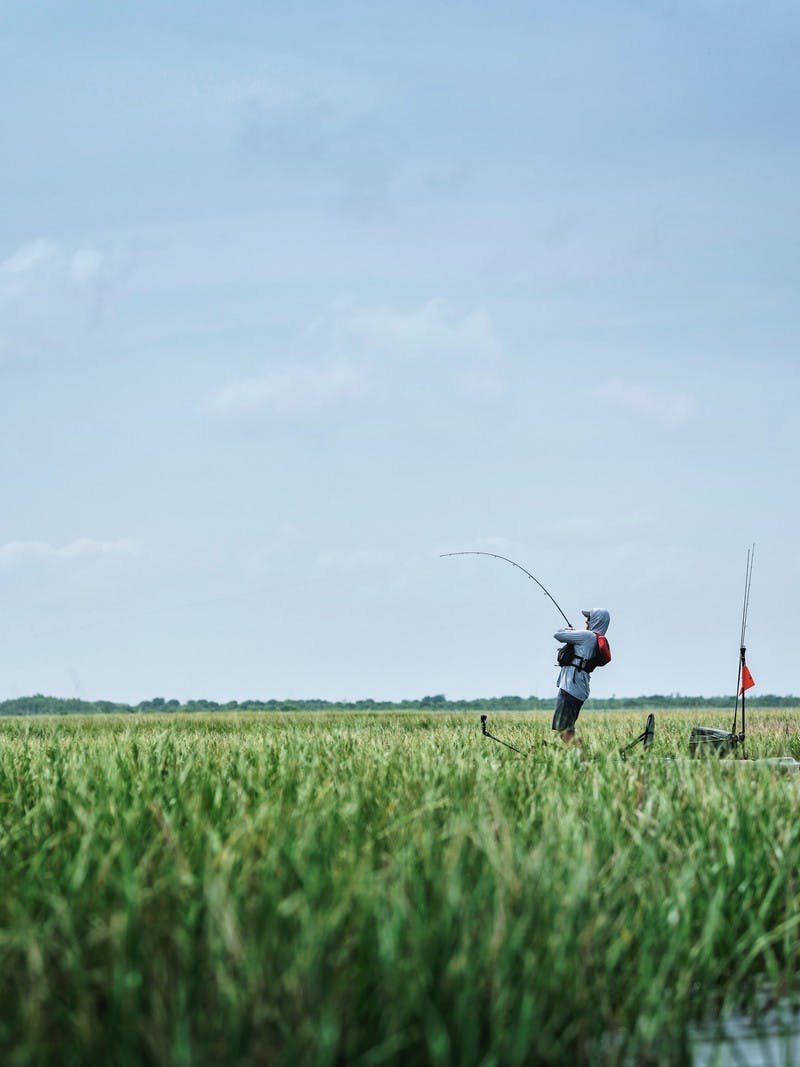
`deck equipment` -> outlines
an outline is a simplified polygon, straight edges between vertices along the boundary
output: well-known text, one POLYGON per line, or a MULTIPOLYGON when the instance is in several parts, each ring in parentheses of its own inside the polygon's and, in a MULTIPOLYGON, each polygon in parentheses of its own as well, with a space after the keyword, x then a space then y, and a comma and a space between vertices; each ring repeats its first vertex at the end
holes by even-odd
POLYGON ((690 756, 714 755, 720 758, 733 752, 745 759, 746 715, 746 691, 755 684, 746 662, 745 639, 755 545, 754 543, 747 553, 746 569, 740 637, 739 662, 734 712, 732 726, 730 731, 704 726, 696 726, 692 728, 689 741, 690 756), (737 732, 739 697, 741 697, 741 729, 737 732))

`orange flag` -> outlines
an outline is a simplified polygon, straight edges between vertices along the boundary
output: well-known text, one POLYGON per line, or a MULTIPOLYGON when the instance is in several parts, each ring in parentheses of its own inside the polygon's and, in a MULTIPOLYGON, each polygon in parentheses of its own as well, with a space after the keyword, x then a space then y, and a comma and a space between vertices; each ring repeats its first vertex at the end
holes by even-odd
POLYGON ((751 688, 756 684, 746 664, 742 665, 741 686, 739 692, 740 696, 747 690, 751 688))

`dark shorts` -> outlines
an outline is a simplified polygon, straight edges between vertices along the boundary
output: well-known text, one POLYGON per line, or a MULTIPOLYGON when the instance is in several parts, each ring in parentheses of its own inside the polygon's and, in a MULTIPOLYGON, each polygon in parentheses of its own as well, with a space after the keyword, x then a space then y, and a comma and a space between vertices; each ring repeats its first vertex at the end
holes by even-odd
POLYGON ((583 702, 562 689, 559 689, 552 724, 552 729, 558 731, 572 731, 579 715, 583 702))

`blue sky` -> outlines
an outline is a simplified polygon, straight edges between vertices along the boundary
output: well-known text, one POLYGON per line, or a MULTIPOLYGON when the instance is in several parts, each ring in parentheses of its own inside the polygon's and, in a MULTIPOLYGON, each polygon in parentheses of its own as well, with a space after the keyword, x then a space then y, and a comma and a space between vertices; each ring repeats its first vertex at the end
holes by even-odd
POLYGON ((797 486, 799 157, 798 8, 789 2, 418 4, 5 2, 1 15, 0 436, 4 508, 0 514, 0 697, 42 692, 93 699, 318 697, 342 699, 554 693, 555 610, 522 574, 491 559, 440 560, 440 552, 477 548, 515 557, 548 586, 574 622, 582 608, 607 607, 614 661, 594 683, 595 696, 733 691, 747 546, 757 542, 747 646, 758 692, 799 692, 794 664, 779 635, 793 626, 800 589, 797 486))

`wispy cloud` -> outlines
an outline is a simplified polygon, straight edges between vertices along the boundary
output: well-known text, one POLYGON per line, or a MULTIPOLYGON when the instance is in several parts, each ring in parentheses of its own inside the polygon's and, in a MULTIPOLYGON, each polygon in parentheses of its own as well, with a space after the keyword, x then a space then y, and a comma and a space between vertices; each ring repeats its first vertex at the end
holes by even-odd
POLYGON ((20 247, 0 263, 0 275, 4 280, 28 278, 44 265, 56 258, 58 254, 58 246, 45 239, 38 239, 20 247))
POLYGON ((268 83, 252 83, 245 87, 237 105, 239 113, 239 145, 243 159, 277 177, 291 178, 293 193, 311 188, 344 195, 358 215, 385 207, 392 180, 400 160, 399 151, 386 127, 385 115, 381 113, 381 91, 375 83, 346 71, 331 69, 299 69, 276 58, 276 67, 268 83))
POLYGON ((360 70, 298 65, 276 56, 268 80, 256 79, 237 87, 233 101, 239 124, 238 145, 243 160, 277 177, 290 177, 292 195, 309 188, 333 195, 358 216, 390 213, 397 207, 446 196, 465 185, 471 170, 462 159, 426 146, 412 145, 406 136, 398 136, 395 125, 401 104, 390 87, 360 70))
POLYGON ((355 343, 366 352, 410 358, 447 358, 492 357, 498 354, 499 347, 491 317, 485 307, 477 306, 461 314, 442 299, 433 299, 416 308, 403 310, 385 306, 367 306, 344 302, 334 305, 332 319, 334 332, 349 343, 355 343))
MULTIPOLYGON (((416 373, 440 372, 440 381, 447 388, 455 388, 467 394, 490 399, 503 395, 505 388, 500 344, 490 312, 480 304, 468 309, 457 309, 444 300, 435 297, 416 307, 404 309, 387 306, 368 306, 346 301, 337 302, 322 325, 329 331, 335 345, 342 349, 357 353, 364 362, 376 370, 396 368, 403 373, 417 363, 416 373)), ((436 379, 432 376, 427 379, 430 388, 436 379)))
POLYGON ((69 263, 69 276, 71 281, 78 284, 89 282, 99 274, 103 266, 105 257, 98 250, 91 248, 80 248, 71 255, 69 263))
POLYGON ((387 306, 369 306, 343 300, 335 302, 292 346, 297 352, 293 360, 269 367, 263 374, 234 380, 213 393, 200 407, 203 414, 218 419, 239 420, 267 415, 290 416, 330 409, 359 400, 372 393, 397 396, 409 378, 409 367, 416 363, 413 379, 416 388, 417 376, 438 368, 443 373, 427 377, 428 390, 436 388, 436 382, 484 397, 495 397, 505 390, 498 362, 500 347, 489 312, 481 306, 459 312, 442 300, 434 299, 408 311, 387 306))
POLYGON ((39 238, 21 246, 0 262, 0 300, 10 302, 27 292, 55 285, 80 284, 98 276, 106 258, 98 249, 86 247, 70 251, 45 238, 39 238))
POLYGON ((208 398, 203 407, 205 413, 216 418, 231 419, 268 414, 283 416, 319 411, 361 397, 367 390, 366 378, 357 367, 347 363, 336 362, 331 364, 298 366, 286 365, 268 370, 262 375, 232 382, 208 398))
POLYGON ((87 538, 79 538, 62 545, 55 545, 48 542, 36 540, 16 540, 0 545, 0 567, 8 569, 25 566, 64 563, 72 561, 92 562, 109 558, 136 556, 144 550, 140 542, 128 539, 102 540, 87 538))
POLYGON ((78 336, 97 320, 109 288, 119 273, 105 253, 94 247, 65 248, 46 238, 38 238, 19 247, 0 261, 0 311, 2 318, 0 329, 0 350, 19 356, 34 354, 40 349, 78 336))
POLYGON ((694 398, 686 394, 618 381, 614 381, 596 390, 596 397, 617 408, 642 418, 654 421, 669 429, 674 429, 690 420, 695 415, 696 405, 694 398))

